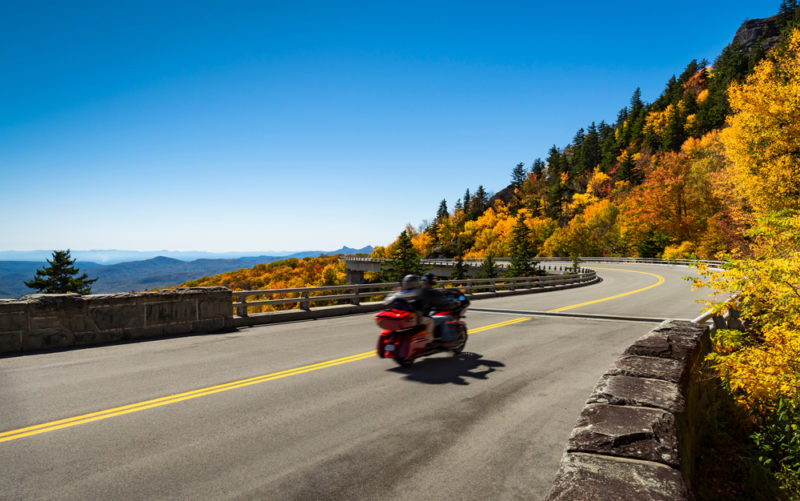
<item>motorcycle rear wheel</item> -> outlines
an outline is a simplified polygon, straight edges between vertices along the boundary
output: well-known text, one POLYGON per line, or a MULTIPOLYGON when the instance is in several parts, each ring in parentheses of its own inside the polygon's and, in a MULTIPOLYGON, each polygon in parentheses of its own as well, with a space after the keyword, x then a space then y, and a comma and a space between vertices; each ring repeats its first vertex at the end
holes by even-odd
POLYGON ((464 350, 466 343, 466 337, 464 337, 461 341, 457 347, 452 348, 453 355, 456 356, 460 354, 464 350))
POLYGON ((456 347, 452 348, 453 355, 456 356, 460 354, 464 350, 467 340, 467 331, 463 327, 459 329, 459 343, 456 347))
POLYGON ((402 367, 406 368, 412 366, 414 362, 414 359, 408 359, 401 357, 397 357, 397 355, 394 359, 395 362, 402 367))

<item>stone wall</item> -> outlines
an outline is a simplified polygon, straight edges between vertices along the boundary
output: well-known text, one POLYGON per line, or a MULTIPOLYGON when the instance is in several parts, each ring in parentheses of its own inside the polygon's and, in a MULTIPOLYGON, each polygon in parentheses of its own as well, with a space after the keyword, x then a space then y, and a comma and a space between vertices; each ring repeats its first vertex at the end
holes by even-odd
POLYGON ((209 332, 232 328, 232 292, 225 287, 203 287, 153 292, 87 295, 63 294, 38 294, 26 296, 19 300, 0 300, 0 354, 16 354, 49 349, 73 347, 192 333, 209 332))
POLYGON ((709 349, 709 327, 685 321, 666 321, 632 344, 599 380, 589 398, 571 434, 548 500, 691 500, 692 474, 698 443, 711 411, 711 387, 699 377, 701 364, 709 349))

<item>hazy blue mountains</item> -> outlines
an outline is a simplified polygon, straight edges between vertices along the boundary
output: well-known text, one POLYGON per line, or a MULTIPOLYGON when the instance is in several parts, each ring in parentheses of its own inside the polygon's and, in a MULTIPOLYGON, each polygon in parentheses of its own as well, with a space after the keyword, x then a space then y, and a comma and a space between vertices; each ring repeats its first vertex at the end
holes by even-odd
MULTIPOLYGON (((256 265, 291 258, 316 257, 320 255, 370 253, 373 247, 369 246, 361 249, 355 249, 347 247, 334 251, 304 251, 287 255, 271 256, 266 255, 231 258, 202 258, 189 261, 171 257, 159 256, 148 259, 107 264, 79 260, 75 263, 82 273, 87 273, 90 278, 99 278, 92 286, 92 293, 141 291, 175 285, 191 280, 244 268, 250 268, 256 265)), ((36 292, 24 286, 24 282, 32 279, 37 269, 45 266, 45 259, 51 257, 51 252, 47 252, 41 259, 0 261, 0 298, 18 298, 23 295, 36 292)), ((132 251, 105 251, 107 256, 113 253, 117 255, 132 251)), ((78 251, 70 253, 75 257, 86 251, 78 251)), ((101 256, 102 251, 89 251, 101 256)), ((8 252, 0 252, 0 258, 8 252)))

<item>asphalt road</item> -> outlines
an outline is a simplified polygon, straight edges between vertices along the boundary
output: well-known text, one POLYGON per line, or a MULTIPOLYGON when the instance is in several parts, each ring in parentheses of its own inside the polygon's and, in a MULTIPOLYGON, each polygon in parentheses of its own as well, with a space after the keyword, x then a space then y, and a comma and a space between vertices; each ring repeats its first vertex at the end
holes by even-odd
POLYGON ((116 499, 477 500, 542 499, 549 489, 570 431, 596 380, 631 342, 656 325, 640 319, 695 318, 702 310, 684 277, 693 272, 683 267, 605 264, 595 266, 604 282, 580 289, 474 301, 466 319, 471 333, 465 352, 456 358, 442 354, 420 360, 409 370, 373 355, 378 329, 371 314, 240 329, 233 333, 187 337, 0 359, 0 499, 116 499), (542 313, 560 309, 563 316, 542 313))

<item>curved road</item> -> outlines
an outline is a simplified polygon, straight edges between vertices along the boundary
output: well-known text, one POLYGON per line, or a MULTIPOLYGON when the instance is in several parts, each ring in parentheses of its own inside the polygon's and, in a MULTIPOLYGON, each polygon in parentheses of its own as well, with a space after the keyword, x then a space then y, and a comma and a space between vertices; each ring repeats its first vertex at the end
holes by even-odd
POLYGON ((579 289, 474 301, 467 317, 471 335, 465 353, 455 359, 444 354, 423 359, 410 369, 402 369, 373 355, 378 331, 371 314, 247 328, 232 333, 178 338, 0 359, 0 499, 269 499, 472 500, 541 499, 546 495, 574 422, 597 379, 631 342, 656 325, 643 319, 694 318, 702 310, 684 277, 693 273, 685 267, 605 264, 594 267, 604 282, 579 289))

